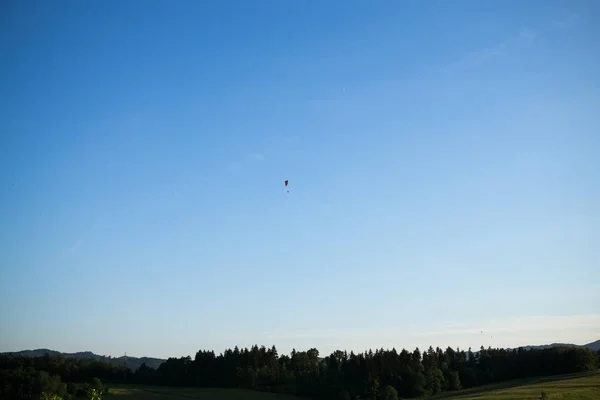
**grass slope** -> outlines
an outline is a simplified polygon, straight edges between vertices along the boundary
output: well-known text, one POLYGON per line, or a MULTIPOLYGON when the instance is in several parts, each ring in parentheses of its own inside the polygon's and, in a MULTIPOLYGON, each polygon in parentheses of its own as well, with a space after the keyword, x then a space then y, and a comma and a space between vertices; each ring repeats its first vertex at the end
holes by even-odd
POLYGON ((548 399, 575 400, 595 400, 600 399, 600 371, 591 373, 565 375, 561 376, 514 381, 491 385, 435 396, 434 399, 471 400, 510 400, 514 399, 523 400, 527 400, 540 399, 542 389, 546 394, 548 399))
MULTIPOLYGON (((511 381, 431 397, 432 400, 444 399, 453 400, 535 400, 540 399, 541 391, 545 391, 548 399, 565 400, 600 400, 600 371, 591 373, 565 375, 552 377, 511 381)), ((209 389, 119 385, 110 388, 110 399, 119 400, 183 400, 187 399, 208 400, 290 400, 294 399, 299 400, 296 396, 235 389, 209 389)))
POLYGON ((117 386, 115 387, 110 387, 110 393, 107 399, 116 400, 184 400, 188 399, 207 400, 231 400, 235 399, 244 400, 298 400, 298 397, 289 395, 269 393, 255 391, 236 389, 211 389, 189 388, 156 387, 146 386, 135 387, 133 386, 117 386))

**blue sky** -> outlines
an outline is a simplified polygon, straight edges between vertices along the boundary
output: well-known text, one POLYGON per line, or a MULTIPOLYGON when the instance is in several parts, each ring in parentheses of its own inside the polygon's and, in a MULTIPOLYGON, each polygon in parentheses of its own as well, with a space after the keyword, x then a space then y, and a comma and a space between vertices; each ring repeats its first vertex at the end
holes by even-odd
POLYGON ((272 1, 86 2, 3 2, 0 20, 0 88, 0 297, 0 351, 34 348, 167 357, 193 354, 202 347, 220 351, 237 345, 274 344, 283 352, 316 346, 324 355, 337 348, 359 350, 382 347, 511 346, 559 341, 585 343, 600 337, 600 88, 599 5, 593 1, 379 1, 272 1), (289 178, 289 195, 282 185, 289 178))

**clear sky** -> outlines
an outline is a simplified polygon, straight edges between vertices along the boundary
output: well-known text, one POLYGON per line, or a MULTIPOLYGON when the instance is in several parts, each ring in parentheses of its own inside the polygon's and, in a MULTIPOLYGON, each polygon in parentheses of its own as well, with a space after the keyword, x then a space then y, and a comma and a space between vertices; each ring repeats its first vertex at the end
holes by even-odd
POLYGON ((600 339, 600 50, 600 4, 596 1, 280 1, 102 1, 22 2, 2 1, 0 22, 0 351, 38 348, 161 357, 192 355, 198 350, 275 344, 281 352, 316 347, 325 355, 337 348, 359 351, 380 348, 512 346, 556 342, 584 343, 600 339), (289 178, 289 195, 282 184, 289 178))

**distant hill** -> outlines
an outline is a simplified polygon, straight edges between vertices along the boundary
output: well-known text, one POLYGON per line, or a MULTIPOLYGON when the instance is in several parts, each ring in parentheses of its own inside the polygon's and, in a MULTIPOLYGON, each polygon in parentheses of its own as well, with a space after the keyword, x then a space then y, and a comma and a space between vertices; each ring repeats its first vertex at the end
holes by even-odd
POLYGON ((556 347, 572 347, 587 348, 593 351, 600 351, 600 340, 597 341, 582 345, 578 345, 569 343, 555 343, 544 345, 535 345, 523 346, 523 348, 528 350, 531 349, 536 349, 536 350, 549 348, 556 347))
MULTIPOLYGON (((92 352, 88 351, 72 353, 62 353, 54 350, 46 349, 37 349, 35 350, 26 350, 15 352, 6 352, 0 354, 10 354, 31 357, 39 357, 43 356, 47 353, 52 356, 59 355, 66 357, 82 359, 93 359, 111 363, 117 365, 124 365, 134 371, 144 363, 148 366, 156 369, 167 360, 158 358, 144 357, 138 357, 126 356, 116 357, 98 355, 92 352)), ((567 343, 555 343, 543 345, 537 345, 521 346, 525 349, 542 349, 556 347, 574 347, 587 348, 593 351, 600 351, 600 340, 583 345, 579 345, 567 343)))
POLYGON ((553 344, 537 345, 531 345, 523 346, 524 349, 529 350, 533 349, 535 350, 539 350, 551 348, 556 347, 584 347, 586 346, 575 345, 577 344, 565 343, 551 343, 553 344))
POLYGON ((584 346, 588 348, 591 350, 596 351, 600 351, 600 340, 597 340, 597 341, 590 343, 589 343, 584 346))
POLYGON ((61 355, 68 358, 87 359, 99 360, 117 365, 124 365, 134 371, 144 363, 148 366, 156 369, 161 364, 167 360, 148 357, 137 357, 127 356, 115 357, 99 355, 89 351, 78 352, 74 353, 63 353, 58 351, 47 349, 36 349, 34 350, 26 350, 15 352, 6 352, 2 354, 10 354, 31 357, 42 357, 47 353, 52 356, 61 355))

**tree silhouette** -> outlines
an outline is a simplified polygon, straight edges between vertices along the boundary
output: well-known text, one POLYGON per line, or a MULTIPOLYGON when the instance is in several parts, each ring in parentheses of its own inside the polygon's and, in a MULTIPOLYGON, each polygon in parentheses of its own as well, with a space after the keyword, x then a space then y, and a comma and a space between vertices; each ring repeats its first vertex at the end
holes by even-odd
POLYGON ((102 394, 104 383, 122 383, 124 375, 128 382, 140 384, 191 387, 240 388, 287 393, 318 399, 344 399, 356 397, 378 399, 419 397, 513 379, 590 371, 598 369, 600 354, 584 348, 568 347, 557 347, 538 350, 481 348, 477 354, 470 350, 429 348, 423 353, 417 348, 411 352, 404 349, 400 351, 379 349, 356 353, 337 350, 322 359, 315 347, 304 351, 293 350, 290 355, 280 354, 274 345, 270 347, 254 345, 249 348, 228 349, 218 355, 212 350, 200 350, 192 357, 169 358, 155 370, 142 363, 134 372, 125 367, 101 361, 45 355, 40 357, 28 357, 0 354, 0 399, 30 399, 45 393, 66 399, 89 394, 93 389, 102 394))

